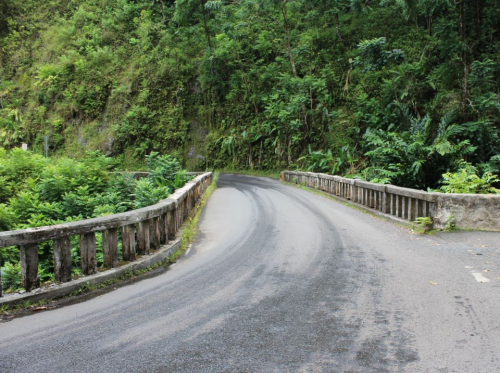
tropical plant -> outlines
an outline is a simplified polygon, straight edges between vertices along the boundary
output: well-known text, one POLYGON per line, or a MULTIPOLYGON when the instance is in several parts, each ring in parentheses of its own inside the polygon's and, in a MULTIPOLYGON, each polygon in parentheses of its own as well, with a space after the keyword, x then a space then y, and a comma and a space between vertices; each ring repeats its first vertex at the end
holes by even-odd
POLYGON ((477 168, 468 163, 463 162, 460 168, 457 172, 450 172, 443 174, 443 184, 439 190, 445 193, 462 193, 485 194, 493 193, 500 194, 500 190, 491 185, 500 182, 498 176, 489 172, 483 174, 480 178, 477 174, 477 168))

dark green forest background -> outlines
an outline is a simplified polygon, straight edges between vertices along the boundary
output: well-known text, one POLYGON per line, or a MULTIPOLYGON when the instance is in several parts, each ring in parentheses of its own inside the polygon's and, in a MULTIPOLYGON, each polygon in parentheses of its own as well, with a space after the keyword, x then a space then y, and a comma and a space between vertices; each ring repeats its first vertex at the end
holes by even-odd
POLYGON ((27 141, 31 149, 41 153, 44 136, 49 136, 50 154, 78 156, 96 148, 122 159, 123 164, 132 166, 153 151, 171 154, 192 170, 219 168, 272 170, 299 168, 354 176, 369 180, 418 188, 437 188, 444 185, 471 185, 471 192, 484 191, 484 185, 495 184, 500 167, 500 0, 243 0, 221 1, 191 0, 0 0, 0 146, 9 149, 27 141))

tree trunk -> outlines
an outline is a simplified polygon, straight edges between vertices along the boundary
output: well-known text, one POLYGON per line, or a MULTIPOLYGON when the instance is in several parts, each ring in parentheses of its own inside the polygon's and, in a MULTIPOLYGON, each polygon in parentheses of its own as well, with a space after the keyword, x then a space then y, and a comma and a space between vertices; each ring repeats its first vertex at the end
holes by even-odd
POLYGON ((465 14, 464 16, 465 8, 465 0, 461 0, 459 4, 460 28, 460 34, 463 51, 462 52, 463 76, 463 101, 464 107, 469 99, 469 83, 468 85, 469 68, 467 60, 466 38, 465 19, 465 14))
POLYGON ((337 36, 340 41, 343 41, 343 39, 340 28, 340 23, 339 14, 338 11, 335 15, 336 26, 336 30, 337 36))
POLYGON ((208 45, 211 51, 213 48, 207 19, 207 14, 205 8, 205 1, 207 0, 200 0, 201 11, 202 11, 204 27, 205 33, 207 40, 208 45))
POLYGON ((283 0, 282 3, 282 11, 284 22, 285 36, 286 46, 289 58, 291 64, 292 72, 294 77, 297 78, 298 76, 294 59, 291 47, 290 37, 289 32, 290 30, 287 9, 286 5, 287 7, 288 0, 283 0))

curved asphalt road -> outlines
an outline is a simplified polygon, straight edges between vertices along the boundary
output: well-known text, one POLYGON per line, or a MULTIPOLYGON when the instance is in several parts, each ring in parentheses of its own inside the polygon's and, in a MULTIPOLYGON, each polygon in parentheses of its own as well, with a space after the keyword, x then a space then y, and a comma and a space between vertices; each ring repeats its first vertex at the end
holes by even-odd
POLYGON ((500 372, 500 233, 458 233, 421 236, 323 197, 267 179, 222 174, 217 189, 206 206, 200 225, 201 235, 188 254, 164 274, 117 290, 86 302, 0 324, 0 372, 352 372, 500 372))

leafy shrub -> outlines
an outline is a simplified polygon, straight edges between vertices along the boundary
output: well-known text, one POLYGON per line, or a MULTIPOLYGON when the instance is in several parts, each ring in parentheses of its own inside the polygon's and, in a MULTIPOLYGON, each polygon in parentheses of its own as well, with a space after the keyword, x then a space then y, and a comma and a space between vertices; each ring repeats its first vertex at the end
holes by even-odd
POLYGON ((396 62, 404 60, 404 54, 402 50, 396 49, 389 51, 385 50, 387 39, 383 37, 368 40, 363 40, 358 46, 358 50, 359 56, 354 60, 355 65, 359 65, 364 73, 365 72, 379 70, 390 62, 396 62))
POLYGON ((4 204, 0 204, 0 231, 6 231, 11 230, 15 220, 15 214, 11 207, 8 206, 4 204))
POLYGON ((413 223, 413 229, 418 232, 421 233, 425 233, 431 230, 433 226, 433 221, 431 217, 418 217, 413 223))
POLYGON ((10 262, 11 263, 15 263, 20 261, 20 251, 18 247, 16 246, 8 246, 0 249, 0 265, 4 263, 10 262))
POLYGON ((500 189, 495 188, 491 185, 500 181, 500 180, 497 176, 491 173, 484 173, 480 178, 477 174, 477 168, 467 163, 464 163, 458 171, 453 173, 450 172, 443 174, 443 185, 439 190, 445 193, 462 193, 483 194, 487 194, 491 193, 500 194, 500 189))
POLYGON ((3 176, 0 176, 0 203, 3 202, 7 202, 9 197, 12 195, 13 186, 11 182, 9 182, 7 178, 3 176))
POLYGON ((160 185, 160 186, 155 187, 151 180, 147 179, 142 179, 137 182, 134 194, 135 200, 135 208, 140 208, 152 205, 158 202, 162 199, 167 198, 171 191, 170 191, 169 187, 160 185))
POLYGON ((38 273, 40 280, 41 283, 51 282, 55 281, 55 275, 53 271, 53 267, 45 265, 43 264, 45 263, 39 263, 38 269, 38 273))
POLYGON ((181 170, 181 166, 177 160, 169 155, 165 155, 161 156, 156 152, 151 152, 146 158, 149 173, 149 179, 157 185, 168 186, 174 186, 177 173, 181 170))
POLYGON ((191 179, 191 178, 184 169, 180 171, 175 174, 174 189, 177 189, 182 187, 185 183, 191 179))
POLYGON ((327 173, 331 173, 334 166, 334 159, 331 150, 329 150, 325 153, 321 150, 316 151, 312 151, 310 145, 308 149, 308 154, 305 156, 300 158, 299 161, 304 161, 308 171, 312 172, 327 173))
POLYGON ((471 145, 469 139, 463 140, 459 137, 465 128, 451 123, 453 119, 451 116, 444 116, 438 126, 436 135, 432 134, 432 122, 429 117, 417 118, 410 118, 410 126, 409 131, 398 132, 378 130, 368 130, 363 137, 365 141, 365 146, 368 150, 365 154, 371 163, 363 172, 364 178, 368 180, 380 179, 388 181, 396 185, 407 187, 424 189, 440 177, 450 164, 455 164, 467 155, 472 154, 477 148, 471 145))
POLYGON ((16 220, 22 222, 27 221, 32 214, 38 212, 38 207, 40 203, 38 193, 31 191, 24 191, 19 193, 14 197, 12 197, 9 201, 10 206, 12 209, 16 217, 16 220))
POLYGON ((1 269, 2 275, 2 286, 3 290, 7 291, 11 290, 15 290, 21 287, 21 267, 19 263, 11 263, 7 262, 1 269))
POLYGON ((36 180, 47 165, 49 161, 45 158, 29 151, 24 151, 19 148, 15 148, 7 152, 4 151, 0 153, 0 176, 4 177, 8 181, 12 181, 14 186, 17 185, 21 188, 23 185, 23 181, 31 177, 36 180))

